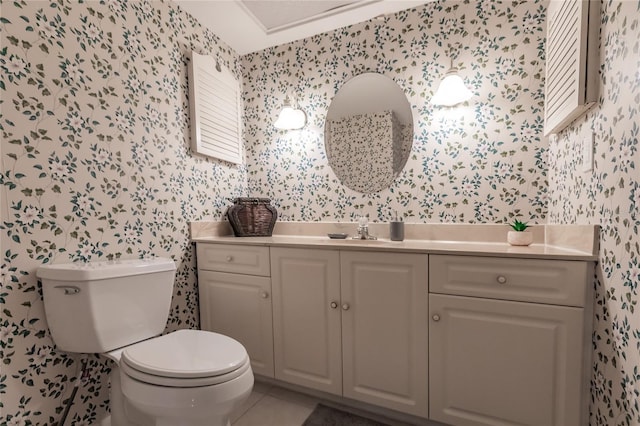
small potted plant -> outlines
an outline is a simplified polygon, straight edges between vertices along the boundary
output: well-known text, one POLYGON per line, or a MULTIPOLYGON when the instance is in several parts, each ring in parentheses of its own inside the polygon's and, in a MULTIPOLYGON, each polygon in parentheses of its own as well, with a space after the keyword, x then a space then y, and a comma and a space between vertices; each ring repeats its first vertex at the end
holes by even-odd
POLYGON ((507 232, 507 240, 510 245, 519 246, 526 246, 530 245, 533 241, 533 233, 526 229, 530 226, 525 223, 515 219, 513 223, 508 225, 513 229, 507 232))

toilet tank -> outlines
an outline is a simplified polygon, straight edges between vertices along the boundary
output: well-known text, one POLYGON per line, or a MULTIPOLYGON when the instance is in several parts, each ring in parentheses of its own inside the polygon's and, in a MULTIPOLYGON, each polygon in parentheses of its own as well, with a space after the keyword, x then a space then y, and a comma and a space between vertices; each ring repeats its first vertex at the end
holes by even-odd
POLYGON ((36 276, 41 279, 43 292, 45 312, 49 328, 57 348, 63 351, 83 353, 102 353, 159 335, 165 328, 170 309, 176 267, 172 259, 154 258, 149 259, 44 265, 38 268, 36 276))

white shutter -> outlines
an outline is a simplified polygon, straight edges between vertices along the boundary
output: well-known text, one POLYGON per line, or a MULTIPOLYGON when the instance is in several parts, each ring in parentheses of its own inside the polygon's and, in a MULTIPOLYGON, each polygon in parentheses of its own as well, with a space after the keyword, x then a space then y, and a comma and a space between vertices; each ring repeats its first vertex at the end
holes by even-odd
POLYGON ((593 105, 597 101, 598 69, 599 65, 598 48, 598 37, 600 17, 599 0, 552 0, 549 5, 547 15, 545 106, 545 136, 563 129, 593 105))
POLYGON ((191 142, 192 150, 198 153, 237 164, 242 163, 240 86, 234 75, 226 68, 217 64, 212 57, 192 52, 189 68, 189 91, 191 123, 191 142))

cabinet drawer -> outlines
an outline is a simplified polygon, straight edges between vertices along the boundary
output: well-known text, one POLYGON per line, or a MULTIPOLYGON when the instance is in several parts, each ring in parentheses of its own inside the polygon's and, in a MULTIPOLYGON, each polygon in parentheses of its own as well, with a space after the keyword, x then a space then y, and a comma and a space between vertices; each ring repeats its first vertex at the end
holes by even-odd
POLYGON ((261 276, 270 276, 269 247, 247 246, 241 246, 225 244, 219 244, 197 243, 197 260, 199 269, 261 276))
POLYGON ((532 302, 583 307, 585 303, 590 267, 589 262, 532 259, 500 258, 469 256, 429 255, 429 291, 435 293, 472 296, 496 299, 532 302))

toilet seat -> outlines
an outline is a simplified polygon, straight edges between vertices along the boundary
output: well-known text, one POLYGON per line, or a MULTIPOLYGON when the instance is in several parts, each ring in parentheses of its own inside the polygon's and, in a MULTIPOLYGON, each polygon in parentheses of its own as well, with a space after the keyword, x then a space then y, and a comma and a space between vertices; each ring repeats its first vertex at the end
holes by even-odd
POLYGON ((231 380, 243 374, 250 366, 249 358, 244 347, 237 341, 229 337, 212 332, 197 330, 180 330, 154 338, 129 346, 123 350, 120 365, 123 373, 132 378, 148 384, 173 387, 195 387, 215 385, 231 380))

